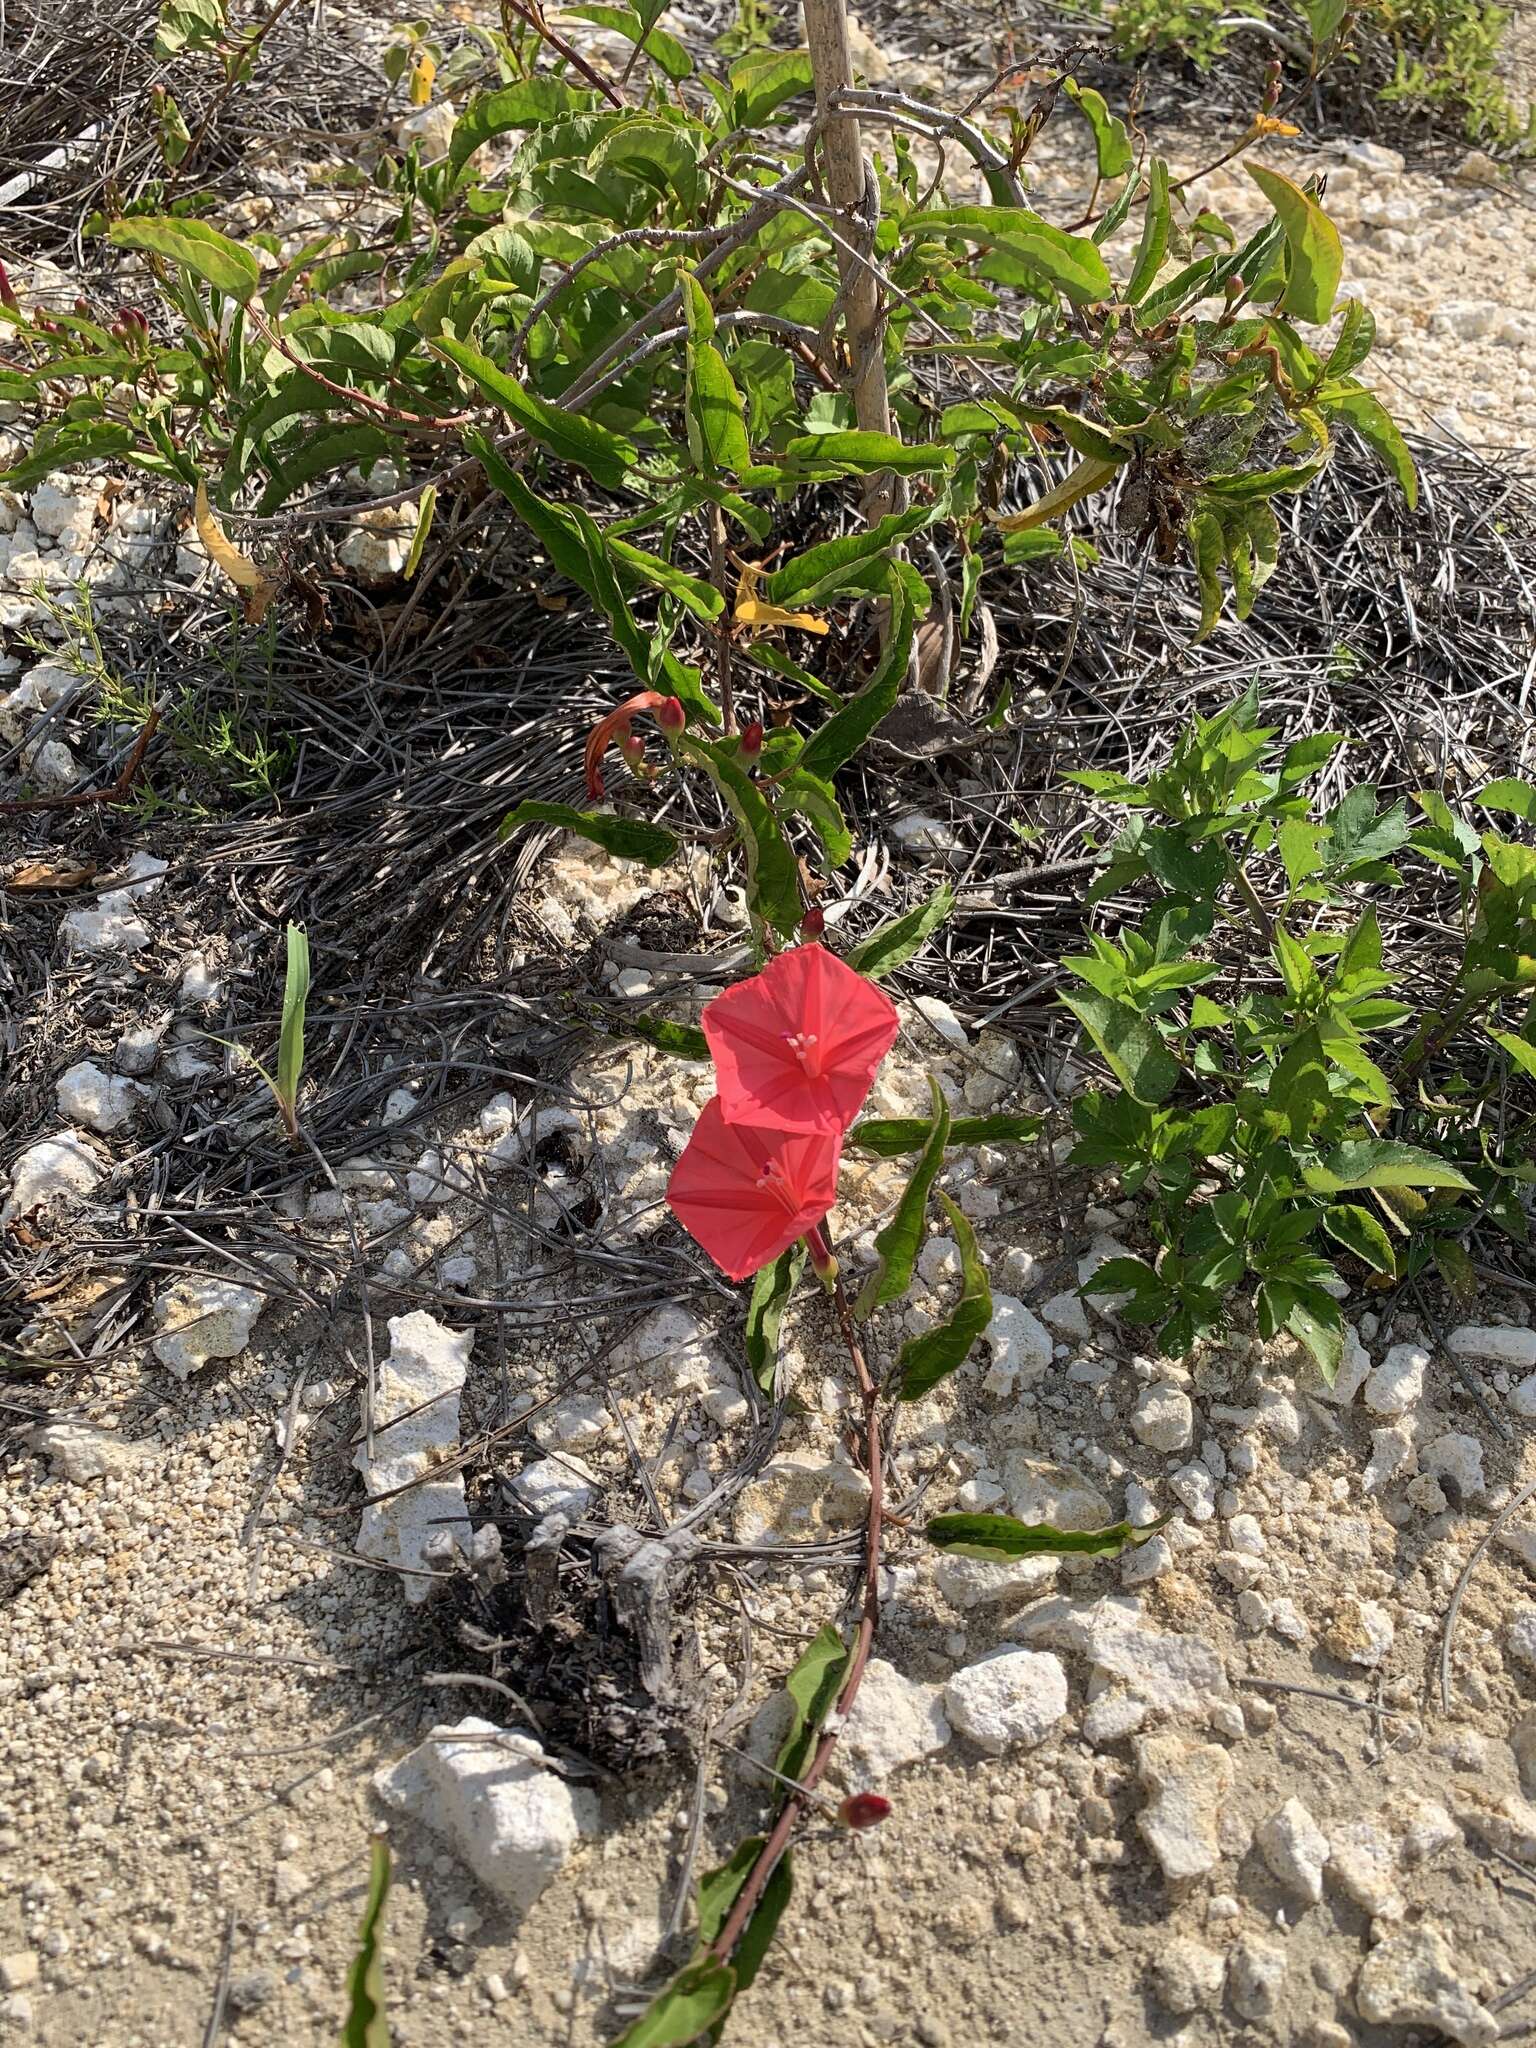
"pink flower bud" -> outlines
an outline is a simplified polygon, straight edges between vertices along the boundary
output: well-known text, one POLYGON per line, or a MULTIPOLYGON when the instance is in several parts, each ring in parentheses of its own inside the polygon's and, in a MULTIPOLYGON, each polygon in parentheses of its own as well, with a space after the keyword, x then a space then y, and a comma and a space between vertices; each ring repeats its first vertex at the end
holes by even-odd
POLYGON ((837 1810, 837 1819, 841 1825, 857 1830, 867 1829, 882 1823, 892 1811, 892 1801, 879 1794, 865 1792, 851 1795, 843 1800, 837 1810))
POLYGON ((748 765, 754 764, 760 757, 764 741, 764 728, 761 721, 753 720, 743 726, 740 736, 739 754, 742 762, 748 765))
POLYGON ((819 937, 825 930, 825 914, 819 907, 813 906, 805 912, 800 924, 800 934, 807 939, 819 937))
POLYGON ((673 735, 681 733, 686 726, 686 714, 684 705, 674 697, 665 697, 655 709, 655 715, 658 723, 664 732, 673 735))
POLYGON ((19 313, 20 309, 19 303, 4 264, 0 262, 0 301, 8 310, 19 313))

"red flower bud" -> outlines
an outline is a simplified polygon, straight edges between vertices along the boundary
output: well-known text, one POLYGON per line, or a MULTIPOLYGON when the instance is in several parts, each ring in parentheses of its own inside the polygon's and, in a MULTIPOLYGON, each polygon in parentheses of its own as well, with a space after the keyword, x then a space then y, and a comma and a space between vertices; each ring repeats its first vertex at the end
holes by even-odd
POLYGON ((892 1811, 892 1801, 879 1794, 865 1792, 851 1795, 843 1800, 837 1810, 837 1820, 842 1825, 858 1831, 882 1824, 892 1811))
POLYGON ((91 317, 91 307, 89 301, 83 296, 77 296, 74 302, 74 311, 77 316, 83 319, 91 317))
POLYGON ((761 754, 765 736, 763 724, 757 720, 752 720, 742 727, 740 736, 739 751, 741 760, 749 765, 755 762, 761 754))
POLYGON ((627 732, 619 739, 619 750, 623 759, 631 769, 637 769, 644 761, 645 755, 644 744, 640 737, 632 732, 627 732))
POLYGON ((4 264, 0 262, 0 303, 13 312, 19 312, 20 308, 18 300, 4 264))
POLYGON ((825 914, 819 907, 813 906, 805 912, 800 924, 800 934, 806 938, 818 938, 825 930, 825 914))
POLYGON ((664 732, 674 735, 683 732, 686 722, 686 714, 684 705, 674 697, 665 697, 654 711, 658 723, 664 732))

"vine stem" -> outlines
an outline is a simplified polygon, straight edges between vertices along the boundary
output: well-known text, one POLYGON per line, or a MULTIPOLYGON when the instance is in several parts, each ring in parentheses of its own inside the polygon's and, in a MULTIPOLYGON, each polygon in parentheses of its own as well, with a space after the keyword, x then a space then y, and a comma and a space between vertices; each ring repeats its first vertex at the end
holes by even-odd
MULTIPOLYGON (((861 1612, 850 1651, 847 1673, 828 1726, 823 1729, 808 1767, 788 1796, 709 1954, 720 1962, 727 1960, 741 1937, 768 1882, 789 1845, 795 1826, 826 1770, 842 1728, 855 1703, 872 1648, 879 1615, 879 1574, 881 1538, 884 1518, 882 1438, 878 1408, 879 1391, 866 1362, 840 1275, 832 1281, 832 1298, 839 1328, 849 1355, 863 1407, 863 1454, 870 1492, 866 1523, 861 1612)), ((832 1260, 821 1225, 806 1233, 807 1246, 820 1270, 832 1260)))

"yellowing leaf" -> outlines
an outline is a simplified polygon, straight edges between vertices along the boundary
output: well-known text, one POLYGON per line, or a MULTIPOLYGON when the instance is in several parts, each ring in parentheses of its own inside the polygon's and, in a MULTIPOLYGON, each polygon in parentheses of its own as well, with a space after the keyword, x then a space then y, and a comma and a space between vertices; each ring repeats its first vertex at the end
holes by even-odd
POLYGON ((1061 516, 1081 498, 1105 485, 1122 464, 1085 456, 1061 482, 1022 512, 993 517, 997 532, 1008 534, 1023 532, 1061 516))
POLYGON ((200 479, 196 489, 194 515, 196 530, 210 558, 245 595, 242 608, 247 623, 259 625, 277 592, 279 585, 267 577, 260 568, 231 544, 224 534, 211 509, 205 485, 200 479))
POLYGON ((411 105, 417 108, 425 108, 430 102, 437 67, 433 58, 427 51, 421 50, 417 54, 411 77, 410 88, 411 105))
POLYGON ((810 632, 824 635, 830 630, 827 622, 809 613, 791 611, 771 603, 749 597, 738 599, 734 614, 735 622, 759 629, 778 627, 793 627, 810 632))

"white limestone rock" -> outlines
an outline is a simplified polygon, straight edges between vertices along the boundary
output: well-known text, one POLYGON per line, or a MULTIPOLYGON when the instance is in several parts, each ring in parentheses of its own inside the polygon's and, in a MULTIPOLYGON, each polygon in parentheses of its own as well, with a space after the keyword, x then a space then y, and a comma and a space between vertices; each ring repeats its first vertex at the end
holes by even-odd
POLYGON ((233 1358, 245 1351, 254 1325, 266 1305, 266 1296, 255 1288, 203 1275, 189 1275, 173 1283, 154 1303, 153 1316, 157 1333, 151 1346, 158 1359, 182 1382, 215 1359, 233 1358))
POLYGON ((1235 2011, 1245 2020, 1260 2022, 1270 2019, 1278 2009, 1287 1971, 1287 1954, 1279 1945, 1248 1935, 1238 1941, 1232 1951, 1228 1968, 1228 1995, 1235 2011))
POLYGON ((1138 1781, 1148 1797, 1136 1825, 1169 1881, 1176 1884, 1205 1875, 1216 1866, 1221 1854, 1219 1822, 1233 1790, 1234 1769, 1229 1751, 1216 1744, 1192 1744, 1171 1733, 1140 1736, 1135 1747, 1138 1781))
POLYGON ((63 921, 62 929, 69 947, 96 954, 123 954, 137 951, 150 942, 151 934, 136 907, 157 890, 169 864, 164 860, 138 851, 129 860, 122 885, 99 896, 94 907, 72 911, 63 921))
POLYGON ((1429 1352, 1413 1343, 1392 1346, 1383 1360, 1368 1376, 1363 1389, 1363 1400, 1366 1407, 1384 1417, 1400 1417, 1419 1404, 1423 1393, 1425 1372, 1430 1362, 1429 1352))
POLYGON ((406 1575, 429 1573, 447 1541, 467 1550, 471 1535, 461 1472, 446 1472, 439 1479, 426 1477, 458 1448, 460 1424, 460 1400, 473 1340, 472 1332, 453 1332, 423 1310, 389 1319, 390 1352, 380 1369, 374 1407, 372 1458, 365 1438, 352 1460, 372 1497, 363 1510, 356 1546, 362 1555, 405 1568, 400 1581, 407 1604, 419 1605, 436 1589, 432 1577, 406 1575))
POLYGON ((596 1833, 601 1812, 595 1795, 549 1770, 542 1746, 528 1735, 506 1731, 487 1721, 472 1717, 433 1729, 427 1740, 373 1778, 379 1798, 394 1812, 406 1815, 443 1841, 488 1891, 515 1914, 526 1914, 557 1875, 583 1833, 596 1833))
POLYGON ((20 1154, 11 1168, 11 1191, 0 1213, 0 1230, 58 1204, 74 1203, 90 1195, 103 1177, 103 1167, 80 1133, 70 1128, 52 1138, 36 1141, 20 1154))
POLYGON ((942 1554, 934 1566, 934 1586, 949 1606, 964 1612, 986 1607, 1017 1607, 1055 1581, 1059 1560, 1051 1555, 993 1560, 942 1554))
POLYGON ((601 1488, 599 1478, 584 1462, 566 1452, 532 1462, 509 1483, 519 1505, 540 1520, 553 1513, 577 1520, 592 1503, 601 1488))
POLYGON ((1165 2011, 1180 2017, 1200 2011, 1213 2011, 1220 2005, 1227 1964, 1224 1954, 1186 1936, 1176 1936, 1161 1946, 1151 1966, 1151 1985, 1154 1998, 1165 2011))
POLYGON ((944 1708, 942 1687, 908 1679, 884 1658, 873 1657, 867 1664, 855 1703, 833 1754, 833 1768, 840 1781, 855 1791, 882 1783, 895 1771, 944 1749, 951 1741, 951 1727, 944 1708))
POLYGON ((68 1068, 56 1082, 56 1098, 60 1112, 71 1124, 79 1124, 106 1136, 131 1125, 143 1106, 145 1092, 132 1081, 108 1073, 91 1061, 81 1061, 68 1068))
POLYGON ((992 1364, 982 1380, 983 1391, 992 1394, 1008 1396, 1033 1384, 1050 1368, 1054 1354, 1054 1341, 1049 1331, 1021 1301, 1007 1294, 993 1294, 993 1319, 982 1340, 991 1352, 992 1364))
POLYGON ((102 1477, 121 1478, 134 1474, 157 1455, 157 1446, 127 1439, 111 1429, 84 1422, 60 1422, 43 1425, 31 1432, 31 1448, 49 1459, 57 1476, 78 1484, 102 1477))
POLYGON ((1321 1639, 1322 1648, 1331 1656, 1364 1669, 1376 1669, 1391 1652, 1395 1638, 1395 1625, 1391 1614, 1381 1603, 1346 1593, 1339 1601, 1321 1639))
POLYGON ((1035 1747, 1066 1714, 1068 1702, 1067 1678, 1060 1660, 1051 1654, 1004 1646, 956 1672, 944 1687, 944 1705, 952 1725, 986 1752, 999 1755, 1016 1746, 1035 1747))
POLYGON ((1361 2017, 1370 2024, 1437 2028, 1465 2048, 1487 2048, 1500 2037, 1499 2018, 1480 2002, 1461 1976, 1457 1955, 1446 1940, 1431 1926, 1422 1924, 1390 1934, 1366 1956, 1356 1981, 1355 2003, 1361 2017))
POLYGON ((1139 1442, 1158 1451, 1173 1452, 1189 1447, 1194 1437, 1194 1409, 1189 1396, 1182 1389, 1168 1383, 1156 1383, 1143 1389, 1132 1411, 1131 1428, 1139 1442))
POLYGON ((1359 1820, 1336 1826, 1331 1834, 1328 1876, 1352 1903, 1374 1918, 1393 1921, 1402 1919, 1407 1906, 1395 1882, 1400 1854, 1391 1835, 1371 1821, 1359 1820))
POLYGON ((1505 1366, 1513 1370, 1524 1372, 1536 1367, 1536 1328, 1521 1328, 1487 1325, 1464 1325, 1450 1332, 1446 1340, 1447 1348, 1456 1355, 1505 1366))
POLYGON ((1299 1799, 1292 1797, 1260 1825, 1256 1833, 1257 1846, 1272 1874, 1284 1888, 1311 1905, 1322 1899, 1324 1868, 1330 1858, 1330 1844, 1310 1812, 1299 1799))
POLYGON ((735 1541, 744 1544, 803 1542, 861 1525, 868 1512, 869 1482, 865 1474, 843 1461, 822 1459, 810 1453, 790 1453, 771 1460, 737 1497, 734 1513, 735 1541))
POLYGON ((1480 1497, 1486 1489, 1483 1467, 1483 1447, 1479 1439, 1466 1432, 1447 1432, 1424 1444, 1419 1451, 1419 1467, 1442 1481, 1450 1480, 1463 1501, 1480 1497))

